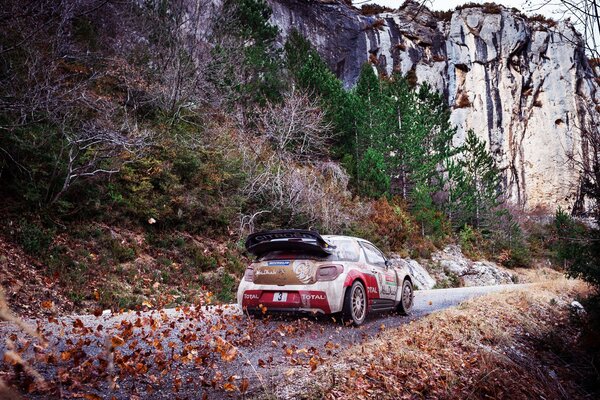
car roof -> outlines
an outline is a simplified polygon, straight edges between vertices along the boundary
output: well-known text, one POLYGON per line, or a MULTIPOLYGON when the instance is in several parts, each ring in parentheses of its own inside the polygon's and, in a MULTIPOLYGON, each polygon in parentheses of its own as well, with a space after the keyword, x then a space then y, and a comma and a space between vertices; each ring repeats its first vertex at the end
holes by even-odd
POLYGON ((359 241, 370 243, 370 242, 364 239, 356 237, 351 236, 337 235, 322 235, 323 238, 327 240, 327 239, 331 239, 350 240, 359 241))

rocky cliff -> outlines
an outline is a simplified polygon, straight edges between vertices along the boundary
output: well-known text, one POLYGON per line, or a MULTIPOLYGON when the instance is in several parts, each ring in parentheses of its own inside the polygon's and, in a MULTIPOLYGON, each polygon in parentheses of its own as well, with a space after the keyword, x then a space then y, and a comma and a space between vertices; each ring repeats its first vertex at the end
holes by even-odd
POLYGON ((570 161, 570 156, 581 157, 585 152, 585 145, 582 141, 582 130, 598 130, 600 96, 598 84, 586 58, 580 36, 570 24, 564 22, 532 21, 514 9, 495 6, 467 7, 439 17, 415 3, 407 2, 397 11, 371 16, 363 16, 354 8, 333 0, 269 0, 273 10, 272 21, 281 29, 282 41, 294 28, 308 38, 347 87, 355 85, 363 62, 371 62, 382 75, 398 71, 419 83, 427 82, 444 93, 452 110, 452 120, 458 126, 457 145, 463 140, 468 129, 472 129, 487 142, 505 176, 505 186, 509 201, 529 209, 539 206, 554 210, 557 205, 570 208, 575 204, 580 183, 577 164, 570 161))

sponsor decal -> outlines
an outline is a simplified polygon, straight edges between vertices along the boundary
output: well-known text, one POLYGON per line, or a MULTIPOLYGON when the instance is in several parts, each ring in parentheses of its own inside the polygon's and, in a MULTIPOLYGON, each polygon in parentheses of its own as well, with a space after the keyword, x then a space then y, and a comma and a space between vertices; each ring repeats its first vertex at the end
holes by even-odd
POLYGON ((307 284, 311 282, 313 277, 313 270, 308 263, 304 262, 295 262, 293 268, 293 270, 297 277, 300 282, 307 284))
POLYGON ((395 276, 391 275, 386 275, 378 274, 378 278, 380 290, 380 294, 384 296, 395 296, 397 289, 397 284, 393 281, 395 276))
POLYGON ((242 297, 242 307, 255 307, 259 305, 261 294, 263 292, 256 290, 248 290, 246 291, 245 291, 242 297))
POLYGON ((371 286, 370 286, 366 288, 368 289, 367 290, 369 294, 377 294, 378 292, 376 288, 371 286))
POLYGON ((254 273, 255 276, 268 275, 281 275, 285 274, 285 271, 281 270, 273 269, 257 269, 254 273))
POLYGON ((268 264, 268 266, 288 266, 290 263, 290 261, 269 261, 268 264))
POLYGON ((326 296, 323 294, 308 294, 302 293, 301 296, 303 301, 312 300, 326 300, 326 296))
POLYGON ((259 242, 279 239, 300 238, 315 239, 315 236, 313 235, 301 232, 282 232, 280 233, 269 233, 255 236, 255 240, 259 242))

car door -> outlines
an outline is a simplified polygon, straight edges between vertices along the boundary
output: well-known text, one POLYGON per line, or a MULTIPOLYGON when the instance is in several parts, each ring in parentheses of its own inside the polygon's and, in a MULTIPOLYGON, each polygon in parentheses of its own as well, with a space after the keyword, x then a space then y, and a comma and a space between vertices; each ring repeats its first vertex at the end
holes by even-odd
POLYGON ((370 243, 361 241, 360 244, 364 252, 366 260, 370 268, 372 273, 374 273, 377 278, 379 289, 380 298, 395 301, 397 289, 397 282, 395 273, 393 269, 386 266, 386 259, 382 252, 370 243))

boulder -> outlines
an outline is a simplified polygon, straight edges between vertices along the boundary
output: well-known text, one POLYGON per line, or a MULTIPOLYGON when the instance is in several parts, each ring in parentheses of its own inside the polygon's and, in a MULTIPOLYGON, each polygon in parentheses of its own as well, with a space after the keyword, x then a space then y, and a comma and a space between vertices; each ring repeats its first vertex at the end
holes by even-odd
POLYGON ((392 265, 399 268, 403 268, 407 269, 410 273, 413 279, 413 283, 416 289, 425 290, 432 289, 436 285, 436 281, 420 263, 415 260, 409 259, 403 259, 398 257, 391 259, 392 265))
POLYGON ((442 250, 432 254, 430 269, 437 270, 443 279, 451 281, 450 277, 457 277, 461 286, 483 286, 505 284, 513 284, 513 275, 495 263, 488 261, 473 261, 465 257, 459 245, 448 245, 442 250))

